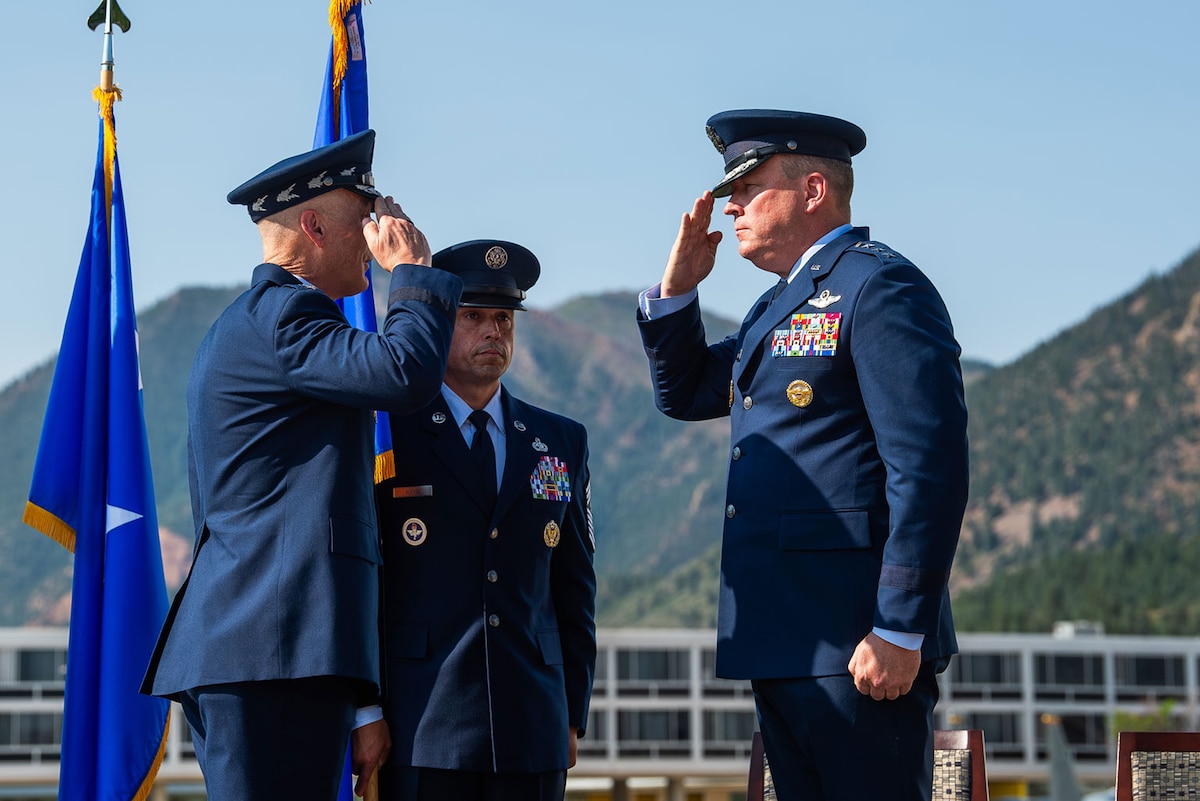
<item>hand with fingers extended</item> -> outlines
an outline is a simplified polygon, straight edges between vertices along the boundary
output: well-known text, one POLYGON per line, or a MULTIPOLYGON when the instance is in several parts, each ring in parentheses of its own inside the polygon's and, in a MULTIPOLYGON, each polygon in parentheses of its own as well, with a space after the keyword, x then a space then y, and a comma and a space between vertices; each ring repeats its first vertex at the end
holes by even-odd
POLYGON ((398 264, 431 265, 432 253, 425 236, 413 223, 391 196, 376 198, 374 209, 375 219, 367 215, 362 219, 363 233, 372 255, 380 266, 389 272, 398 264))
POLYGON ((707 191, 696 200, 691 211, 683 214, 679 231, 666 266, 661 284, 661 298, 684 294, 693 290, 708 276, 714 266, 716 251, 723 235, 721 231, 708 231, 715 202, 711 192, 707 191))
POLYGON ((848 668, 859 692, 876 700, 894 700, 909 692, 920 669, 922 656, 920 650, 909 650, 888 642, 871 631, 857 646, 848 664, 848 668))

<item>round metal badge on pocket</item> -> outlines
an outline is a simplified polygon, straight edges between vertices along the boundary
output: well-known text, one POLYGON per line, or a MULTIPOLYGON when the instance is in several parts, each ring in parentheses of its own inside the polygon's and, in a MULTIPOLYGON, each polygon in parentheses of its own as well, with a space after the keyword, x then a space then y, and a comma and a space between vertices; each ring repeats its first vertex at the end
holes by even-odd
POLYGON ((797 407, 802 408, 807 407, 813 401, 813 390, 810 384, 802 380, 795 380, 788 385, 786 392, 787 397, 790 402, 797 407))
POLYGON ((418 546, 422 544, 426 541, 428 533, 428 529, 425 523, 419 518, 414 517, 406 520, 402 527, 402 534, 405 542, 412 546, 418 546))

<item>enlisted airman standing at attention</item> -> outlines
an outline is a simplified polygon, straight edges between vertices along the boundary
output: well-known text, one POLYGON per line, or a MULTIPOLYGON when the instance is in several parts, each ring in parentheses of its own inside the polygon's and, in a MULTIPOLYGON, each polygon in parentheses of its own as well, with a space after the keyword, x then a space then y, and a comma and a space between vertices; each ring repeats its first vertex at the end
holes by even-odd
POLYGON ((575 763, 577 740, 585 731, 596 657, 594 543, 590 514, 587 436, 582 424, 518 400, 500 382, 513 357, 516 320, 526 293, 540 275, 539 260, 526 248, 503 240, 475 240, 450 247, 433 255, 433 266, 462 278, 464 285, 441 394, 418 412, 391 418, 397 477, 376 487, 384 558, 383 596, 384 714, 392 735, 391 757, 380 773, 380 796, 385 801, 559 801, 564 795, 566 770, 575 763))
POLYGON ((931 798, 935 677, 957 650, 947 585, 968 492, 966 417, 958 347, 944 303, 927 277, 904 256, 851 224, 852 158, 866 147, 860 127, 835 117, 793 111, 735 110, 710 117, 706 132, 725 160, 725 176, 684 215, 661 282, 639 298, 639 322, 660 410, 683 421, 730 416, 731 436, 720 578, 716 675, 749 680, 779 801, 913 800, 931 798), (712 271, 722 232, 709 230, 715 197, 727 197, 723 212, 732 217, 740 256, 780 280, 756 301, 736 334, 709 346, 701 321, 697 287, 712 271))
POLYGON ((262 239, 263 262, 253 270, 251 286, 220 314, 198 348, 187 386, 189 472, 196 541, 190 573, 174 599, 141 690, 181 702, 211 801, 282 799, 329 801, 336 799, 349 740, 360 793, 388 751, 388 729, 378 717, 379 669, 378 604, 380 550, 373 497, 373 409, 405 412, 420 407, 438 392, 446 362, 462 280, 431 267, 428 241, 393 199, 377 192, 371 173, 375 134, 370 130, 281 161, 229 192, 229 203, 245 206, 262 239), (391 274, 386 318, 379 334, 352 328, 334 301, 364 291, 372 257, 391 274))

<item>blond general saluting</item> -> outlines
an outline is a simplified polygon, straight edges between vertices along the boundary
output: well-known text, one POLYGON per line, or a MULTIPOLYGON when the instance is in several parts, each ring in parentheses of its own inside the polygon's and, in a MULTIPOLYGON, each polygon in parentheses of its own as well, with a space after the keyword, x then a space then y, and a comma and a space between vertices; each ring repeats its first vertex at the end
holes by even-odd
MULTIPOLYGON (((379 692, 378 595, 379 544, 372 499, 373 409, 407 412, 428 403, 441 386, 462 283, 458 277, 430 268, 431 248, 395 202, 375 190, 371 174, 373 130, 280 162, 230 192, 228 200, 246 206, 263 240, 263 263, 254 269, 251 287, 224 311, 199 346, 188 383, 189 463, 196 543, 193 565, 173 604, 142 688, 182 703, 211 801, 274 798, 334 800, 357 708, 377 702, 379 692), (371 256, 391 274, 387 315, 379 334, 352 329, 334 301, 364 290, 371 256)), ((355 772, 366 778, 386 757, 390 742, 385 724, 376 720, 354 731, 355 772)))

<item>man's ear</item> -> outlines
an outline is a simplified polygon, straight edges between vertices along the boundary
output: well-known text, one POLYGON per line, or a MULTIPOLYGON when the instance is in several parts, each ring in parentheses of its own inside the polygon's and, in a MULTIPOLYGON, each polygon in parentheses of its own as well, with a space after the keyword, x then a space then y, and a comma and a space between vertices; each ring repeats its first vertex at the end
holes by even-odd
POLYGON ((321 218, 318 213, 312 209, 306 209, 301 212, 299 223, 301 229, 308 238, 318 247, 323 246, 324 234, 321 218))
POLYGON ((807 211, 813 211, 823 203, 827 201, 829 188, 826 177, 818 172, 811 172, 805 177, 803 185, 807 211))

